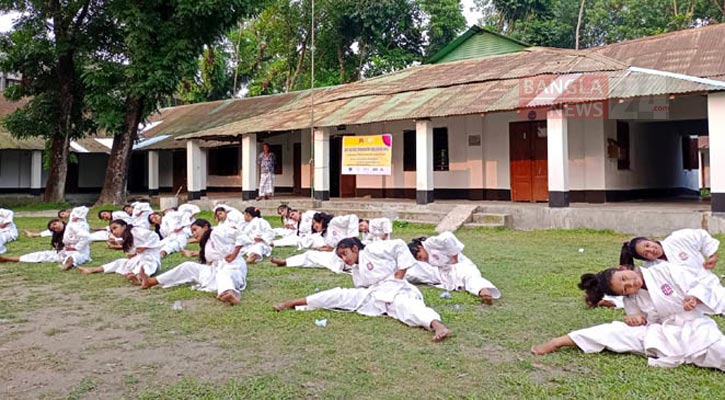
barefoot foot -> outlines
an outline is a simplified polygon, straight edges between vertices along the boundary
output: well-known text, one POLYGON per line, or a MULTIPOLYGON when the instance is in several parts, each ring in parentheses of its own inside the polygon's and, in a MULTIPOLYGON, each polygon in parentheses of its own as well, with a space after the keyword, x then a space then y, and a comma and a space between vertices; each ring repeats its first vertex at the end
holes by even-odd
POLYGON ((284 302, 276 304, 274 307, 276 311, 282 311, 290 309, 294 307, 294 306, 291 301, 286 301, 288 302, 284 302))
POLYGON ((257 255, 255 254, 251 254, 247 256, 246 261, 247 264, 253 264, 255 263, 257 259, 257 255))
POLYGON ((549 342, 541 344, 535 345, 531 347, 531 353, 535 355, 544 355, 556 350, 557 347, 549 342))
POLYGON ((438 321, 433 321, 431 326, 434 330, 434 334, 432 340, 435 342, 439 342, 450 336, 451 332, 445 325, 438 321))
POLYGON ((282 266, 286 266, 286 260, 275 257, 271 257, 269 261, 276 265, 281 267, 282 266))
POLYGON ((231 306, 236 305, 240 303, 240 299, 238 295, 232 290, 226 290, 226 291, 217 296, 217 299, 223 302, 229 303, 231 306))
POLYGON ((95 268, 79 267, 78 270, 81 274, 91 274, 97 272, 95 268))
POLYGON ((138 278, 140 281, 142 289, 147 289, 153 286, 154 286, 149 277, 142 268, 138 274, 138 278))
POLYGON ((141 285, 141 281, 139 277, 135 274, 131 273, 129 273, 125 275, 126 279, 128 279, 134 285, 139 286, 141 285))

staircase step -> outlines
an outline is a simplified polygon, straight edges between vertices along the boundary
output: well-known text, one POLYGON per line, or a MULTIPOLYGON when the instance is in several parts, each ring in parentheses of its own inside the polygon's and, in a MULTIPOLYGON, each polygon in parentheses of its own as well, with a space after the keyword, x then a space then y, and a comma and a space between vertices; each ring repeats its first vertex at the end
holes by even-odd
POLYGON ((510 227, 512 223, 512 218, 511 214, 484 213, 478 212, 473 214, 471 218, 471 222, 477 224, 481 224, 484 226, 506 226, 510 227))

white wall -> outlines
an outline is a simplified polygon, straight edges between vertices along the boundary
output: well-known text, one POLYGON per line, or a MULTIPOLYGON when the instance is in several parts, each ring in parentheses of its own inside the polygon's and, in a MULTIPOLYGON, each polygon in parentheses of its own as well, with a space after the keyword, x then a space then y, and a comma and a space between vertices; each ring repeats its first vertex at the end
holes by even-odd
POLYGON ((77 155, 79 164, 78 185, 79 188, 99 188, 103 186, 107 164, 108 155, 99 153, 85 153, 77 155))
POLYGON ((599 119, 570 119, 568 129, 569 176, 570 190, 605 190, 605 152, 604 121, 599 119))

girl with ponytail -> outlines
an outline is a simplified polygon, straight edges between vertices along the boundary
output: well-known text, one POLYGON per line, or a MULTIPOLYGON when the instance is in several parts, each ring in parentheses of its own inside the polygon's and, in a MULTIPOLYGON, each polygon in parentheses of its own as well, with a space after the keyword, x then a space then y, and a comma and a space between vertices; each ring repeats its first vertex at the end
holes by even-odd
MULTIPOLYGON (((147 289, 157 285, 166 288, 192 283, 192 289, 209 292, 217 292, 217 300, 234 305, 241 301, 241 292, 246 286, 247 267, 243 257, 239 256, 240 246, 236 245, 238 233, 233 227, 223 225, 212 229, 211 225, 206 219, 197 219, 191 226, 192 236, 200 242, 200 252, 195 252, 199 257, 199 262, 187 261, 156 277, 150 277, 142 271, 140 272, 141 288, 147 289)), ((185 254, 192 254, 192 252, 185 252, 185 254)))
POLYGON ((62 219, 53 219, 47 223, 47 229, 52 232, 51 241, 51 246, 53 250, 35 252, 23 255, 19 257, 0 257, 0 262, 48 263, 59 263, 59 268, 63 270, 67 270, 90 261, 90 234, 78 224, 71 223, 67 224, 62 219))
POLYGON ((110 226, 111 234, 116 238, 120 238, 122 242, 121 248, 126 254, 126 258, 116 260, 98 267, 79 268, 79 271, 84 274, 101 273, 114 273, 121 274, 135 284, 140 284, 139 274, 142 270, 146 275, 150 276, 156 273, 160 266, 160 259, 161 241, 156 233, 148 229, 137 227, 127 223, 123 220, 118 219, 111 222, 110 226))
POLYGON ((238 243, 242 246, 241 252, 246 258, 246 263, 251 264, 272 254, 272 245, 275 234, 270 225, 266 220, 261 217, 261 211, 255 207, 247 207, 244 212, 245 224, 238 239, 238 243))

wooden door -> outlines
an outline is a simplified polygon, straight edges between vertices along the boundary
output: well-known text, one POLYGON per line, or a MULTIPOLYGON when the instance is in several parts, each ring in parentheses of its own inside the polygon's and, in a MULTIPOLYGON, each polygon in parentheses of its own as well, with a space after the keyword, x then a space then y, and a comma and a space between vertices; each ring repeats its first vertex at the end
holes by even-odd
POLYGON ((188 191, 187 184, 187 167, 186 150, 174 150, 172 154, 173 154, 172 164, 173 168, 173 180, 172 184, 173 186, 172 191, 175 195, 183 186, 183 191, 186 192, 188 191))
POLYGON ((342 136, 334 136, 330 142, 330 197, 356 197, 356 175, 342 175, 342 136))
POLYGON ((546 126, 546 121, 527 121, 510 123, 510 159, 511 193, 512 201, 548 201, 548 178, 546 126))
POLYGON ((301 147, 301 143, 294 143, 293 146, 293 194, 297 195, 301 195, 301 173, 302 165, 301 147))

